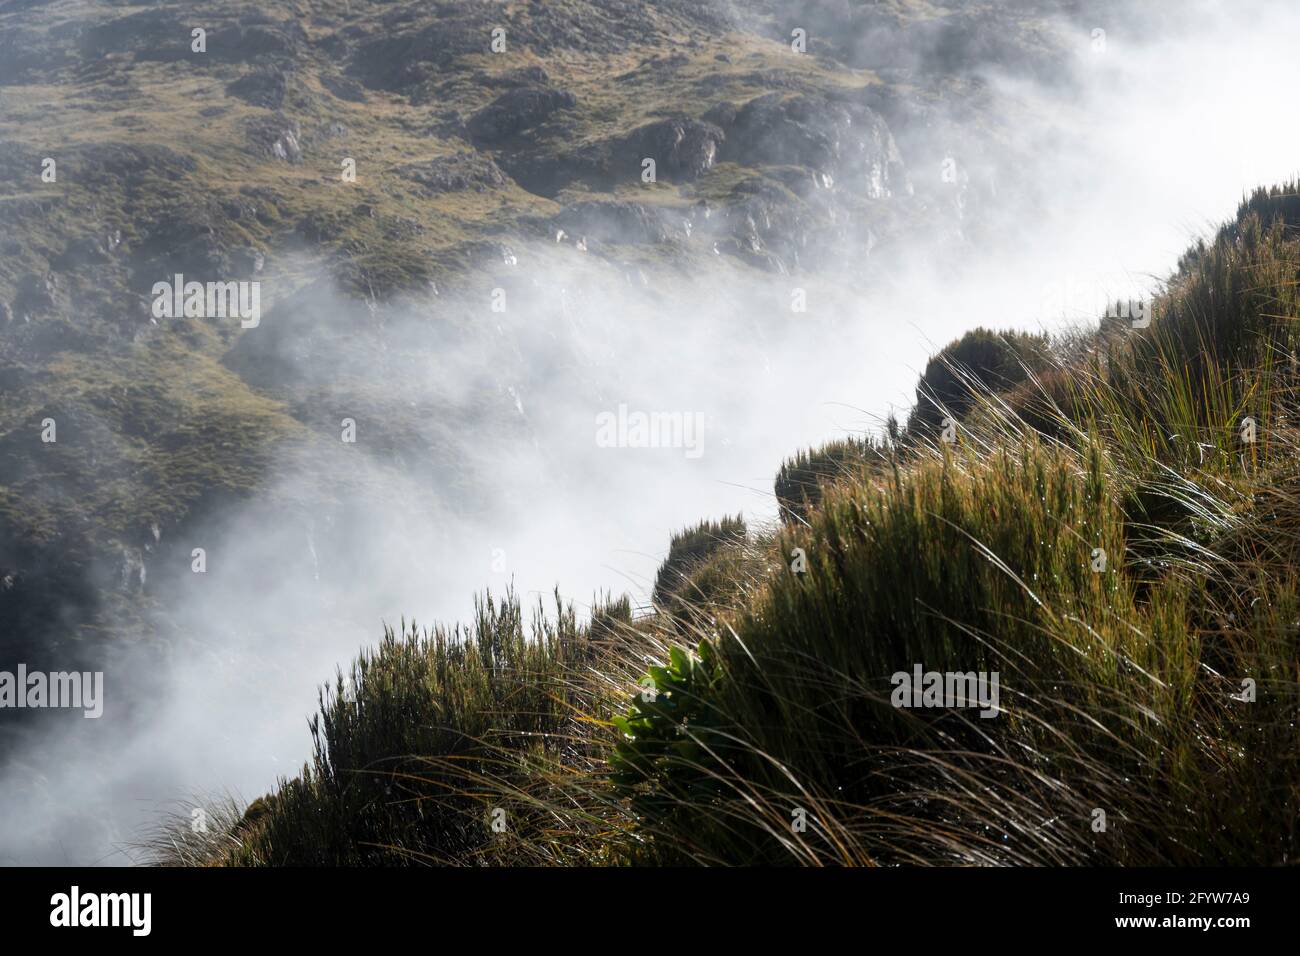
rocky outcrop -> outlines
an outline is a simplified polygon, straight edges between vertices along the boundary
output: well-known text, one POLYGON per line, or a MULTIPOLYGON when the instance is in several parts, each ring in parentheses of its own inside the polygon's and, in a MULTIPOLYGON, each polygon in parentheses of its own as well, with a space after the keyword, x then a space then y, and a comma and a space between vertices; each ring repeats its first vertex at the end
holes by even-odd
POLYGON ((645 124, 625 134, 558 150, 526 149, 505 152, 496 159, 514 180, 526 189, 547 196, 554 196, 562 189, 576 182, 584 183, 592 188, 605 190, 642 181, 643 160, 654 159, 656 181, 687 183, 693 181, 713 167, 725 134, 715 124, 691 118, 674 118, 645 124))
POLYGON ((226 87, 227 94, 242 100, 252 105, 270 109, 278 109, 283 105, 288 87, 288 76, 283 70, 270 68, 245 75, 226 87))
POLYGON ((301 130, 298 122, 285 116, 279 114, 269 117, 259 117, 245 123, 249 141, 254 150, 264 155, 293 164, 302 162, 303 152, 300 140, 301 130))
POLYGON ((95 186, 108 185, 107 180, 117 180, 112 185, 121 188, 150 178, 167 181, 179 181, 196 169, 194 158, 162 145, 110 142, 78 150, 71 159, 73 164, 71 172, 79 182, 95 186))
POLYGON ((21 316, 39 315, 51 312, 55 309, 58 284, 53 273, 42 275, 30 273, 21 277, 18 281, 14 306, 15 311, 21 316))
POLYGON ((307 42, 306 33, 298 23, 293 21, 279 21, 255 13, 242 18, 240 23, 216 31, 208 37, 208 50, 217 58, 235 62, 258 62, 273 56, 293 57, 300 52, 307 42), (256 22, 260 17, 263 22, 256 22))
POLYGON ((713 123, 692 119, 669 119, 651 123, 636 129, 616 146, 614 157, 632 159, 638 169, 642 158, 652 158, 656 160, 657 175, 670 180, 691 181, 712 168, 717 160, 719 149, 727 135, 713 123))
POLYGON ((543 123, 556 111, 574 107, 577 99, 571 94, 561 90, 531 87, 521 87, 506 92, 472 115, 466 124, 467 131, 474 140, 485 143, 494 143, 519 134, 543 123))
POLYGON ((673 238, 685 238, 690 234, 686 226, 690 217, 627 201, 592 201, 576 203, 567 207, 558 215, 549 220, 549 232, 557 237, 562 234, 578 241, 587 239, 616 244, 653 244, 667 241, 673 238))
POLYGON ((505 186, 510 180, 492 160, 472 152, 465 152, 402 167, 398 171, 403 177, 419 184, 428 194, 438 194, 466 190, 481 192, 505 186))
POLYGON ((324 88, 337 98, 348 102, 359 103, 364 103, 367 99, 364 87, 356 81, 348 77, 323 74, 319 79, 324 88))
POLYGON ((80 32, 77 42, 80 54, 91 59, 101 59, 116 54, 138 54, 144 51, 150 51, 146 58, 179 58, 188 53, 190 45, 190 29, 181 17, 168 10, 146 10, 140 12, 115 18, 87 27, 80 32))
POLYGON ((801 166, 820 176, 825 185, 836 185, 874 199, 907 193, 910 189, 901 154, 885 121, 866 106, 806 95, 789 96, 775 92, 756 97, 738 109, 723 107, 705 114, 726 128, 727 137, 721 158, 753 165, 801 166))

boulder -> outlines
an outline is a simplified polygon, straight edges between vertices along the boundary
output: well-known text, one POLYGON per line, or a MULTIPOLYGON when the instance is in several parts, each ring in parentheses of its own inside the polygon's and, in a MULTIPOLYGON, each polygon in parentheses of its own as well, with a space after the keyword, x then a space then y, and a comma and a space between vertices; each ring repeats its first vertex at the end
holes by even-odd
POLYGON ((634 163, 636 171, 644 158, 655 158, 657 175, 672 179, 691 181, 712 168, 717 159, 720 146, 726 138, 726 134, 717 126, 708 122, 692 119, 664 119, 638 128, 621 141, 615 154, 634 163))
POLYGON ((246 127, 249 141, 258 152, 292 164, 301 163, 303 156, 300 140, 301 132, 298 122, 280 114, 268 117, 259 117, 249 122, 246 127))
POLYGON ((481 142, 495 142, 517 135, 542 123, 558 110, 574 107, 576 100, 571 93, 559 90, 533 87, 520 87, 506 92, 470 117, 466 125, 467 130, 472 138, 481 142))
POLYGON ((248 74, 226 86, 226 93, 252 105, 272 109, 279 109, 283 103, 288 89, 288 79, 286 73, 282 70, 273 67, 248 74))

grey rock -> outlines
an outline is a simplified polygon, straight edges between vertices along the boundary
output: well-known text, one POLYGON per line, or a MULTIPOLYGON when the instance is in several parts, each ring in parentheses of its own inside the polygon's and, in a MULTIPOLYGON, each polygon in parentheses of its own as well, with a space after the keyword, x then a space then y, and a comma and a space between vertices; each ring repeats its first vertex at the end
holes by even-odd
POLYGON ((525 87, 510 90, 500 96, 487 106, 473 114, 466 124, 467 130, 474 139, 485 142, 494 142, 513 136, 540 125, 558 110, 574 107, 576 100, 572 94, 564 91, 540 88, 525 87))
POLYGON ((44 275, 30 273, 23 276, 17 284, 17 294, 14 307, 17 313, 27 315, 36 315, 53 311, 56 306, 55 296, 57 289, 57 281, 52 273, 44 275))
POLYGON ((238 25, 210 32, 207 41, 208 53, 216 59, 231 62, 259 61, 271 56, 293 57, 306 42, 306 34, 302 27, 295 22, 283 22, 268 20, 260 25, 238 25))
POLYGON ((284 102, 288 86, 288 78, 284 71, 274 68, 269 68, 248 74, 226 86, 226 93, 252 105, 272 109, 279 109, 284 102))
POLYGON ((751 100, 732 114, 725 107, 706 114, 726 125, 727 139, 721 158, 739 160, 752 165, 801 166, 868 198, 881 198, 908 192, 909 186, 901 155, 885 121, 870 109, 859 104, 832 102, 820 97, 801 95, 790 97, 771 92, 751 100))
POLYGON ((303 160, 303 152, 300 140, 301 132, 298 122, 277 113, 275 116, 254 119, 247 124, 249 140, 257 151, 285 162, 296 164, 303 160))
POLYGON ((350 78, 325 75, 321 77, 321 82, 325 89, 338 99, 356 103, 365 103, 367 98, 364 87, 356 81, 350 78))
POLYGON ((466 190, 481 192, 505 186, 509 180, 496 164, 489 159, 472 152, 466 152, 403 167, 398 170, 401 175, 419 184, 431 195, 466 190))
POLYGON ((619 153, 638 164, 644 158, 655 158, 657 175, 676 180, 693 180, 713 167, 717 159, 719 147, 727 137, 722 129, 712 123, 691 119, 668 119, 648 124, 633 131, 622 143, 619 153))
POLYGON ((550 220, 551 231, 561 230, 576 239, 587 238, 605 243, 646 244, 665 242, 675 237, 674 225, 666 213, 634 202, 610 202, 593 201, 572 204, 550 220))

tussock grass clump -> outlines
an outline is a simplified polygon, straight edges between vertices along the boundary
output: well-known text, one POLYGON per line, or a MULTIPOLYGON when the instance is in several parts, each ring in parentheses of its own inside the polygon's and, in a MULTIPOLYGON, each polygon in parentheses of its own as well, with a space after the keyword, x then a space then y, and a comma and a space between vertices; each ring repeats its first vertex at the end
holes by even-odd
MULTIPOLYGON (((345 675, 321 692, 320 711, 310 722, 315 754, 298 778, 281 783, 263 815, 225 856, 228 863, 289 865, 452 864, 540 860, 563 850, 546 847, 537 802, 529 791, 545 780, 530 767, 568 760, 576 768, 584 744, 575 734, 575 721, 590 705, 572 674, 596 662, 588 630, 577 625, 572 607, 557 602, 553 617, 538 609, 529 628, 513 593, 494 604, 490 594, 477 604, 477 620, 468 628, 417 630, 415 624, 387 630, 377 649, 363 652, 345 675), (532 834, 527 846, 517 836, 532 834)), ((621 616, 617 606, 596 611, 607 623, 621 616)), ((560 846, 575 835, 566 831, 555 842, 560 846)))
POLYGON ((168 867, 185 867, 213 865, 239 849, 248 813, 237 798, 228 793, 214 799, 200 797, 191 801, 192 806, 183 810, 173 810, 163 813, 143 836, 127 848, 138 853, 140 861, 148 865, 168 867))
POLYGON ((672 536, 668 554, 657 573, 653 594, 654 602, 660 606, 666 605, 675 597, 685 592, 687 602, 699 593, 691 594, 691 574, 714 555, 730 546, 738 546, 744 542, 747 529, 742 515, 728 516, 718 521, 705 520, 672 536))
POLYGON ((929 360, 916 389, 916 403, 906 426, 912 435, 931 436, 939 430, 944 418, 960 418, 979 402, 980 396, 990 391, 1004 391, 1024 381, 1045 364, 1049 353, 1048 336, 1012 331, 998 333, 981 327, 970 331, 944 348, 929 360))
POLYGON ((782 464, 774 483, 774 491, 780 511, 781 520, 789 524, 807 523, 810 512, 820 503, 826 485, 858 476, 869 466, 887 464, 891 459, 888 445, 869 436, 851 437, 831 441, 820 448, 802 450, 782 464))

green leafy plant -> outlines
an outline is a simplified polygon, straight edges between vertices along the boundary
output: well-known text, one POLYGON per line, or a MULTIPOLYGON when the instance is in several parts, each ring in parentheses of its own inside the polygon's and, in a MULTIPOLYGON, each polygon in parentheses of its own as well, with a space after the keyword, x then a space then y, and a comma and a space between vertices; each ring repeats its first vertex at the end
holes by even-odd
POLYGON ((719 786, 715 769, 719 763, 722 740, 715 734, 720 722, 710 698, 718 675, 716 654, 709 639, 699 641, 696 656, 677 646, 670 648, 668 665, 649 668, 627 714, 613 717, 612 723, 623 736, 610 754, 611 777, 618 792, 630 799, 636 815, 656 822, 688 801, 706 800, 719 786))

